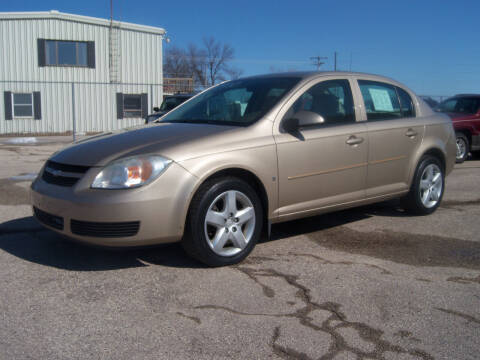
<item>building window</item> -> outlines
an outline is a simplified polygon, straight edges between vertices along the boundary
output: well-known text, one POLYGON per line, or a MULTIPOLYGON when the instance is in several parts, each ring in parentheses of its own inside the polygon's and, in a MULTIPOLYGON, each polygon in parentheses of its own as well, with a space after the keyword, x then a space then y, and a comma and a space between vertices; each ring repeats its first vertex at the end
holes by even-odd
POLYGON ((148 94, 129 94, 117 93, 117 119, 130 118, 145 118, 148 114, 148 94))
POLYGON ((38 50, 39 66, 57 66, 80 67, 84 67, 95 68, 95 51, 94 42, 86 41, 74 41, 56 40, 38 39, 38 50))
POLYGON ((22 117, 33 117, 33 93, 12 93, 13 113, 13 118, 22 117))
POLYGON ((40 92, 25 93, 5 91, 4 94, 4 100, 5 120, 21 119, 23 118, 41 120, 41 101, 40 92))
POLYGON ((87 66, 87 42, 62 41, 46 40, 46 65, 66 65, 87 66))
POLYGON ((141 95, 124 95, 123 98, 124 118, 139 117, 143 116, 142 115, 141 99, 141 95))

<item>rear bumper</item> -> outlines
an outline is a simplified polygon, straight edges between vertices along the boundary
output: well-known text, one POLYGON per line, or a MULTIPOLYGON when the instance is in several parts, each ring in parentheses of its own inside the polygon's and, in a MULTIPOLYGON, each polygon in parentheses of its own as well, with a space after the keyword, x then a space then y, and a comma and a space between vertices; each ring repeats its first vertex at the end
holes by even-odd
POLYGON ((449 175, 453 170, 455 165, 456 157, 456 137, 452 127, 451 135, 448 138, 446 146, 445 163, 445 175, 449 175))
POLYGON ((34 209, 34 216, 46 227, 65 236, 84 242, 97 245, 115 247, 151 245, 178 241, 182 238, 190 194, 193 190, 196 178, 174 162, 159 178, 152 183, 136 189, 116 190, 108 190, 90 189, 90 184, 100 169, 92 167, 79 182, 71 187, 64 187, 47 183, 39 177, 32 185, 31 192, 31 202, 34 209))

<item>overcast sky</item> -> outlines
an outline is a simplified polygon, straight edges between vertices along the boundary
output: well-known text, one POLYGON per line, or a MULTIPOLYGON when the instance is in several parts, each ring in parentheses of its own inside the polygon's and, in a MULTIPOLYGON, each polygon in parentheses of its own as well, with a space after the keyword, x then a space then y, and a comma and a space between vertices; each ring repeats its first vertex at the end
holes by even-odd
MULTIPOLYGON (((480 0, 435 1, 419 0, 390 1, 386 0, 312 1, 272 1, 252 0, 230 1, 224 0, 204 1, 114 0, 114 18, 118 20, 166 28, 171 42, 165 46, 184 46, 191 42, 199 44, 204 36, 212 36, 233 46, 235 50, 235 66, 244 70, 244 76, 270 72, 272 68, 278 71, 314 69, 309 58, 313 56, 323 56, 328 57, 321 69, 333 70, 334 51, 338 51, 338 65, 339 69, 374 73, 389 76, 406 84, 419 94, 442 95, 470 92, 480 92, 480 66, 479 26, 480 0)), ((0 1, 0 11, 43 11, 54 9, 64 12, 106 18, 110 17, 110 0, 86 0, 78 1, 50 0, 4 1, 0 1)))

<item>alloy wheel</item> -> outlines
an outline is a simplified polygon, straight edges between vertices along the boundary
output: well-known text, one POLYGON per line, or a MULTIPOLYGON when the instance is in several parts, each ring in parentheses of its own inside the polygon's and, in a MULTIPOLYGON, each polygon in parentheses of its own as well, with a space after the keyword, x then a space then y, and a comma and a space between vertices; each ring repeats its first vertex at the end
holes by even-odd
POLYGON ((457 160, 462 159, 465 157, 467 149, 467 146, 464 139, 460 138, 457 138, 456 141, 456 158, 457 160))
POLYGON ((210 247, 216 254, 223 256, 232 256, 237 254, 245 248, 253 237, 256 219, 255 214, 255 210, 251 201, 244 193, 236 190, 230 190, 222 193, 216 197, 210 205, 205 216, 204 225, 205 236, 210 247))
POLYGON ((443 175, 441 169, 435 164, 429 164, 424 170, 420 179, 420 184, 419 188, 420 194, 420 198, 423 204, 427 208, 431 208, 437 205, 441 197, 443 189, 443 175))

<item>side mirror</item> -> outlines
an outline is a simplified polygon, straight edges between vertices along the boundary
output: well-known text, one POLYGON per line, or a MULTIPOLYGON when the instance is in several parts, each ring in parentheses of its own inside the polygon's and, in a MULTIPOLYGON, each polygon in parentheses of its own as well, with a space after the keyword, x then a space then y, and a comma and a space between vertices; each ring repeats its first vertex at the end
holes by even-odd
POLYGON ((155 112, 159 112, 160 110, 160 108, 158 107, 154 107, 153 110, 155 112))
POLYGON ((284 121, 283 128, 288 132, 292 132, 298 130, 299 128, 311 126, 318 125, 325 123, 325 119, 320 115, 314 112, 302 110, 296 113, 290 118, 289 118, 284 121))

